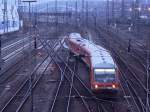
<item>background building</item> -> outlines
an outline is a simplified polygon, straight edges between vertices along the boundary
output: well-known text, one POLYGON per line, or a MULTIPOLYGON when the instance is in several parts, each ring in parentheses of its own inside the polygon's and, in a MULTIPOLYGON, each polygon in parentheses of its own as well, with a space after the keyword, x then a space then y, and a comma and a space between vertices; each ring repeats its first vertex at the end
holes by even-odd
POLYGON ((15 31, 19 30, 20 24, 18 10, 18 6, 16 1, 14 0, 1 0, 0 3, 0 33, 6 33, 15 31))

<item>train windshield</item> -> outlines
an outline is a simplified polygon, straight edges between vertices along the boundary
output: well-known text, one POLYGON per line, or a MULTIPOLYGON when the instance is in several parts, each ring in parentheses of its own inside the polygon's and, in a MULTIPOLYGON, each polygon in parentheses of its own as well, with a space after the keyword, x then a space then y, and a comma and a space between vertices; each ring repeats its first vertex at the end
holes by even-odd
POLYGON ((106 82, 115 82, 115 69, 95 69, 94 71, 95 77, 95 81, 100 82, 104 83, 103 82, 105 83, 106 82))

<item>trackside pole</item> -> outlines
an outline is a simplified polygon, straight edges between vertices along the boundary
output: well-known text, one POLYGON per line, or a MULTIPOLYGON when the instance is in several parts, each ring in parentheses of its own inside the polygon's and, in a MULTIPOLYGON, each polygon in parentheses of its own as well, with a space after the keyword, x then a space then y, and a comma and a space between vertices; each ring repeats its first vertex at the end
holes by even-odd
MULTIPOLYGON (((1 34, 0 34, 0 72, 2 67, 2 57, 1 57, 1 34)), ((1 73, 1 72, 0 73, 1 73)))

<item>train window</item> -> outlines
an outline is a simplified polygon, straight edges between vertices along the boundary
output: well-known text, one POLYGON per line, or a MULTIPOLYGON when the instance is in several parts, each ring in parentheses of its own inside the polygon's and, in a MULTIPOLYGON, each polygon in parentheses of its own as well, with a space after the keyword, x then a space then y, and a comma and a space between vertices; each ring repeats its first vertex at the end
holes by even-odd
POLYGON ((78 39, 77 37, 76 41, 80 42, 84 42, 83 41, 82 39, 78 39))
POLYGON ((95 69, 94 72, 95 77, 95 81, 100 82, 105 82, 103 83, 108 82, 114 82, 115 80, 115 69, 95 69))

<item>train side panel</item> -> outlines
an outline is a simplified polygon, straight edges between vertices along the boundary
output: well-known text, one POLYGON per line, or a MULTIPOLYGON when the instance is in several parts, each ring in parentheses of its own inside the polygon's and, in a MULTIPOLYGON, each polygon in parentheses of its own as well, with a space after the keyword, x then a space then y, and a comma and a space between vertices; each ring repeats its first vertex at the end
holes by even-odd
MULTIPOLYGON (((119 77, 118 79, 119 75, 117 66, 116 68, 115 68, 115 64, 114 62, 107 51, 103 48, 97 47, 99 48, 94 48, 96 45, 88 44, 88 41, 84 39, 83 40, 81 39, 76 38, 72 37, 74 38, 66 38, 65 40, 71 52, 78 56, 82 55, 81 56, 81 59, 87 64, 90 70, 90 82, 91 88, 93 92, 101 92, 105 90, 110 91, 115 91, 113 90, 117 91, 119 88, 119 77), (103 70, 106 69, 116 69, 115 70, 114 74, 115 82, 114 81, 112 82, 108 82, 102 81, 102 82, 98 80, 98 82, 95 78, 96 76, 95 69, 103 70), (112 63, 112 68, 104 68, 103 64, 110 64, 108 63, 112 63), (96 63, 94 62, 98 63, 97 62, 101 64, 103 65, 101 67, 100 65, 97 69, 94 64, 96 63), (98 54, 96 53, 100 54, 97 56, 99 57, 95 59, 94 56, 95 58, 95 54, 98 54), (111 58, 107 58, 108 55, 111 58), (93 57, 94 59, 95 60, 97 61, 94 61, 93 62, 93 57), (111 62, 108 61, 111 60, 111 62), (94 54, 93 52, 94 49, 94 54), (101 50, 100 52, 98 51, 101 50), (105 54, 106 52, 106 56, 105 54), (98 62, 97 60, 98 59, 98 62), (106 61, 103 61, 104 60, 106 61)), ((103 73, 103 75, 109 75, 104 73, 103 73)))

